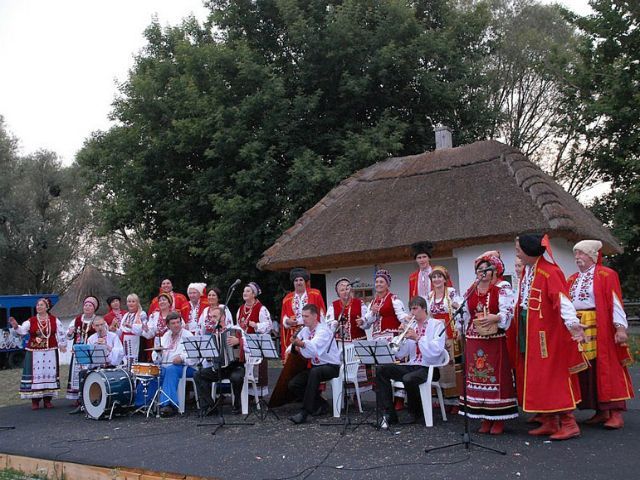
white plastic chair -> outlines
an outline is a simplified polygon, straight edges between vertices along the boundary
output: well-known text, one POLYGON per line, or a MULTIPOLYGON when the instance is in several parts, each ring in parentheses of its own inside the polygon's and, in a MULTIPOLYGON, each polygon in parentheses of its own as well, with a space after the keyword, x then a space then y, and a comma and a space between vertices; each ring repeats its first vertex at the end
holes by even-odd
POLYGON ((200 406, 198 396, 197 387, 194 379, 186 377, 187 368, 186 364, 183 368, 182 376, 179 382, 178 387, 178 410, 180 414, 184 414, 185 410, 186 396, 186 386, 187 382, 191 382, 193 389, 195 397, 197 407, 199 410, 200 406))
MULTIPOLYGON (((241 394, 241 409, 242 415, 248 415, 248 376, 245 369, 245 372, 241 394)), ((212 382, 212 391, 211 395, 214 400, 216 397, 217 383, 225 383, 229 384, 231 383, 229 379, 224 379, 219 382, 212 382)), ((235 403, 235 397, 232 386, 231 387, 232 395, 231 393, 232 405, 236 404, 235 403)))
MULTIPOLYGON (((442 388, 439 382, 433 380, 434 369, 445 366, 449 363, 449 356, 445 349, 446 357, 442 364, 429 366, 427 380, 423 383, 419 385, 419 389, 425 422, 426 427, 433 427, 432 388, 435 388, 440 408, 443 421, 447 421, 446 413, 442 388)), ((392 381, 392 393, 394 388, 404 388, 404 384, 400 381, 392 381)))
POLYGON ((246 361, 245 366, 245 377, 247 378, 247 382, 250 383, 253 390, 253 395, 255 402, 257 411, 261 409, 260 405, 260 401, 257 388, 257 381, 254 372, 257 366, 260 365, 264 358, 256 358, 249 356, 246 361))
POLYGON ((346 366, 346 381, 354 385, 359 409, 361 414, 363 411, 361 403, 360 390, 358 380, 358 370, 360 363, 355 354, 355 348, 353 344, 345 343, 345 358, 346 364, 341 364, 339 376, 331 381, 333 400, 334 417, 339 417, 343 404, 342 397, 343 393, 343 380, 344 370, 346 366))

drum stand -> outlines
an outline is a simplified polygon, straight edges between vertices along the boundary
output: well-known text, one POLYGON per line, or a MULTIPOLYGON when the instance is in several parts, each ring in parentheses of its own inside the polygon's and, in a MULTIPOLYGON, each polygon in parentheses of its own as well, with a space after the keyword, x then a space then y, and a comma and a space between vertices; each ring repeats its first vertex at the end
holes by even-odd
POLYGON ((138 413, 143 413, 148 418, 152 408, 153 404, 153 399, 155 399, 155 394, 151 403, 147 406, 148 392, 148 387, 151 382, 158 377, 148 376, 149 377, 140 376, 135 376, 134 387, 134 398, 137 384, 138 380, 142 386, 143 392, 144 401, 143 405, 138 408, 131 413, 131 415, 138 413))
POLYGON ((155 393, 149 406, 146 413, 146 417, 148 418, 155 405, 156 414, 156 418, 160 418, 161 400, 162 393, 170 403, 177 409, 180 407, 170 398, 165 393, 162 387, 162 381, 161 383, 162 373, 158 378, 158 388, 155 393))

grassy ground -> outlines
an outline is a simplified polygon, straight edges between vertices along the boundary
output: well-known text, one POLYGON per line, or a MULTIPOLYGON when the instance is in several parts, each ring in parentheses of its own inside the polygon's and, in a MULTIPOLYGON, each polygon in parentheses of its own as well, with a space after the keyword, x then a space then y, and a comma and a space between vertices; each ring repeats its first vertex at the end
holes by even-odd
POLYGON ((0 480, 38 480, 46 478, 46 477, 27 475, 21 472, 11 469, 4 469, 0 471, 0 480))
MULTIPOLYGON (((20 399, 19 388, 22 371, 21 367, 16 369, 4 370, 0 370, 0 407, 19 404, 27 402, 28 401, 20 399)), ((66 391, 66 387, 69 365, 62 365, 60 369, 60 377, 61 389, 57 398, 64 398, 66 391)), ((4 480, 5 477, 0 476, 0 480, 4 480)))

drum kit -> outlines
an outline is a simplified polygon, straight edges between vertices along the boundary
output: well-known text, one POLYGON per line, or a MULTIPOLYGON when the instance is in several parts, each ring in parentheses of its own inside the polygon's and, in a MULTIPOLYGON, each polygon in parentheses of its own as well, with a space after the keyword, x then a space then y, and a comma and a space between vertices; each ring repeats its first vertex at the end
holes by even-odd
MULTIPOLYGON (((98 368, 90 371, 85 378, 82 390, 82 399, 84 410, 89 418, 97 420, 104 418, 111 419, 115 412, 125 414, 143 413, 148 417, 153 410, 159 411, 158 401, 160 392, 159 381, 161 369, 159 363, 128 362, 129 368, 118 367, 114 368, 98 368), (142 406, 134 410, 136 403, 136 393, 138 385, 140 385, 144 399, 142 406), (159 387, 150 402, 147 401, 153 383, 159 387)), ((161 353, 164 349, 160 346, 144 350, 161 353)))

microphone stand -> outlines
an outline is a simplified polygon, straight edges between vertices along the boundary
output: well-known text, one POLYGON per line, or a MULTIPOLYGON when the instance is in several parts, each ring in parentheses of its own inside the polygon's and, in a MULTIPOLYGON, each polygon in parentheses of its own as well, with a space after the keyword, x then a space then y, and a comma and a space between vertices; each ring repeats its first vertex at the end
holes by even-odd
MULTIPOLYGON (((463 395, 465 412, 464 417, 464 429, 462 441, 456 442, 449 444, 431 448, 426 448, 424 453, 429 453, 434 451, 463 445, 466 450, 470 450, 470 446, 473 445, 482 449, 494 452, 502 455, 506 455, 506 451, 501 450, 487 446, 481 444, 472 440, 469 426, 467 384, 467 370, 466 359, 467 343, 466 332, 467 328, 462 314, 463 309, 469 298, 480 282, 481 279, 476 279, 469 289, 462 302, 454 314, 450 322, 458 316, 461 318, 462 359, 463 383, 463 395)), ((482 279, 484 279, 487 273, 485 270, 482 274, 482 279)), ((446 325, 445 328, 440 335, 443 335, 446 331, 446 325)))
MULTIPOLYGON (((219 417, 218 422, 206 423, 198 423, 197 426, 215 426, 215 428, 211 435, 215 435, 219 429, 223 428, 225 425, 236 426, 244 426, 255 425, 251 422, 226 422, 223 413, 224 403, 220 392, 220 401, 216 401, 214 405, 218 404, 218 409, 219 417)), ((226 346, 222 344, 222 338, 221 334, 222 326, 219 320, 215 328, 216 328, 216 335, 219 340, 217 345, 218 351, 218 357, 213 362, 217 365, 216 369, 218 373, 218 380, 215 382, 221 384, 221 380, 223 357, 222 351, 226 346)), ((228 303, 238 283, 235 282, 229 287, 225 303, 225 308, 228 308, 228 303)), ((234 395, 233 386, 231 386, 231 394, 234 395)))
MULTIPOLYGON (((348 427, 353 425, 349 413, 349 403, 347 393, 347 368, 346 359, 345 338, 344 325, 350 319, 344 318, 344 307, 338 319, 338 323, 341 333, 342 355, 342 368, 343 372, 342 379, 342 401, 345 414, 343 421, 323 423, 320 426, 327 426, 342 425, 341 436, 344 436, 348 427)), ((332 342, 335 341, 335 334, 332 340, 332 342)), ((356 427, 360 425, 356 425, 356 427)))

